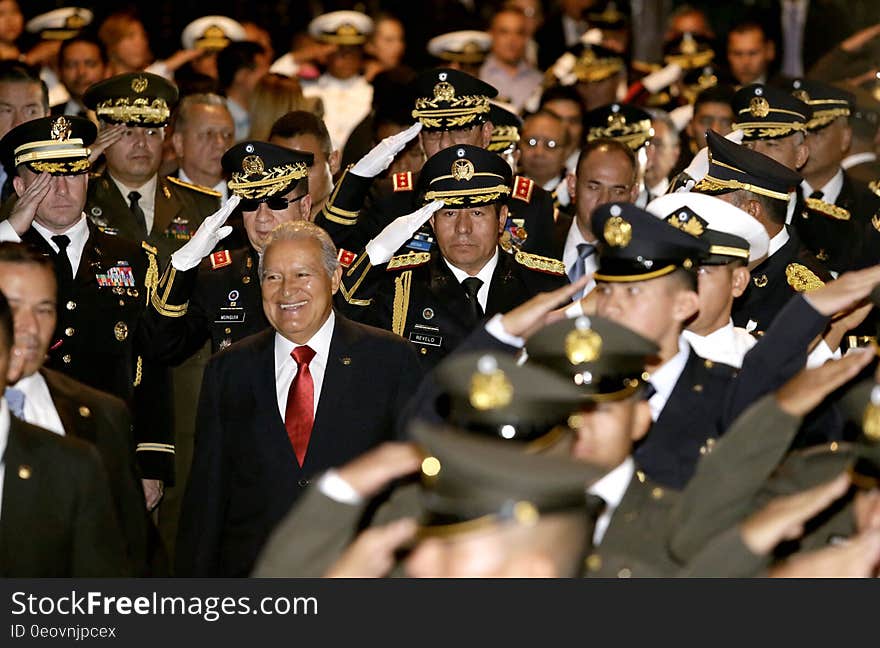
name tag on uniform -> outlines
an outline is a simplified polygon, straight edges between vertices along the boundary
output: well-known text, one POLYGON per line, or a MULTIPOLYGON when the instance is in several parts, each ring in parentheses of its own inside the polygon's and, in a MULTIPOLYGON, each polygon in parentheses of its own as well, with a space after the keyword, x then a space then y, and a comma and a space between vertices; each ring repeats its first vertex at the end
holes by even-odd
POLYGON ((221 307, 218 317, 215 321, 215 323, 244 323, 246 315, 244 308, 239 307, 235 308, 227 307, 221 307))
POLYGON ((408 339, 413 343, 437 347, 440 347, 442 343, 442 337, 439 328, 417 324, 410 333, 408 339))

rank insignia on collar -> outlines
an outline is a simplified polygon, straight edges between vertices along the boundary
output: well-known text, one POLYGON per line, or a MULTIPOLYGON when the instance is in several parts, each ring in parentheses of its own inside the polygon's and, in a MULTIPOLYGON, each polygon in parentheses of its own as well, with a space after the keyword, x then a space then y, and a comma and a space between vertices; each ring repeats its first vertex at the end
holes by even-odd
POLYGON ((807 267, 797 263, 791 263, 786 268, 786 279, 790 286, 797 292, 809 292, 825 285, 824 282, 807 267))
POLYGON ((412 174, 409 170, 405 172, 396 173, 392 176, 393 190, 395 192, 412 190, 412 174))
POLYGON ((340 248, 338 252, 337 258, 341 266, 345 268, 349 268, 354 261, 356 260, 358 255, 356 253, 340 248))
POLYGON ((514 180, 512 197, 527 203, 530 202, 535 183, 531 179, 521 176, 517 176, 514 180))
POLYGON ((232 261, 230 252, 227 249, 210 254, 210 260, 212 271, 226 266, 231 265, 232 261))

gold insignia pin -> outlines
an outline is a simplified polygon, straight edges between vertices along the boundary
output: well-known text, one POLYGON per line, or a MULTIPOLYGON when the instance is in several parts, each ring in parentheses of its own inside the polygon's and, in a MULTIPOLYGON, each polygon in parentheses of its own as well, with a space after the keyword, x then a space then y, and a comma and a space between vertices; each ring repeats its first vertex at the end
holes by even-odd
POLYGON ((137 77, 132 80, 131 84, 131 88, 134 92, 139 94, 144 92, 148 87, 148 80, 143 77, 137 77))
POLYGON ((346 36, 344 37, 356 36, 358 33, 357 29, 352 25, 348 23, 346 23, 337 28, 336 34, 339 36, 346 36))
POLYGON ((468 159, 457 159, 452 163, 451 173, 453 178, 458 181, 468 181, 473 178, 475 171, 474 165, 468 159))
POLYGON ((632 238, 632 225, 619 216, 612 216, 606 223, 603 231, 604 237, 609 245, 616 247, 626 247, 630 242, 632 238))
POLYGON ((27 480, 31 477, 32 473, 32 468, 28 465, 21 465, 18 469, 18 474, 19 478, 23 480, 27 480))
POLYGON ((211 25, 204 31, 203 36, 204 39, 209 40, 222 39, 226 37, 226 35, 220 27, 216 25, 211 25))
POLYGON ((487 372, 481 371, 473 374, 470 387, 470 403, 475 409, 483 411, 506 406, 512 402, 513 394, 513 386, 503 371, 497 368, 487 372))
POLYGON ((765 287, 767 285, 768 281, 766 274, 762 274, 753 278, 754 284, 756 287, 761 288, 765 287))
POLYGON ((90 409, 86 406, 80 406, 78 410, 79 413, 81 417, 86 418, 90 417, 91 413, 90 409))
POLYGON ((769 102, 763 97, 755 96, 750 101, 749 110, 752 115, 757 118, 764 118, 769 114, 770 110, 769 102))
POLYGON ((583 330, 576 328, 567 335, 565 341, 565 349, 567 358, 572 365, 595 361, 601 356, 602 343, 602 339, 600 335, 593 330, 588 328, 583 330))
POLYGON ((343 365, 347 366, 351 365, 351 358, 347 356, 341 357, 341 361, 343 365))
POLYGON ((125 322, 119 321, 114 327, 114 335, 118 341, 124 341, 128 336, 128 327, 125 322))
POLYGON ((61 141, 65 141, 70 138, 72 132, 71 125, 68 119, 63 116, 59 116, 52 124, 50 136, 52 140, 61 141))
POLYGON ((455 98, 455 88, 449 83, 444 81, 435 85, 433 89, 434 99, 442 101, 450 101, 455 98))
POLYGON ((242 162, 242 169, 245 174, 250 175, 260 175, 264 173, 265 167, 263 160, 258 155, 251 155, 244 158, 242 162))
POLYGON ((621 114, 620 113, 609 115, 608 120, 608 130, 619 130, 625 128, 626 124, 626 118, 621 114))
POLYGON ((684 33, 683 40, 681 46, 681 52, 686 55, 691 55, 696 54, 698 50, 698 46, 693 36, 689 33, 684 33))

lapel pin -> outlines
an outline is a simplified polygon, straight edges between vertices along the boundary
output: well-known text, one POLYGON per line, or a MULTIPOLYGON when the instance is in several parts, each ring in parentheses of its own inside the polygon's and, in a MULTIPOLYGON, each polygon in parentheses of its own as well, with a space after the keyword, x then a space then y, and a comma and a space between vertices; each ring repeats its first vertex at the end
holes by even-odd
POLYGON ((21 465, 18 469, 18 474, 19 478, 23 480, 27 480, 31 477, 32 471, 30 466, 26 465, 21 465))
POLYGON ((348 367, 351 363, 351 358, 348 356, 343 356, 341 359, 342 364, 348 367))
POLYGON ((90 417, 91 413, 90 409, 86 406, 80 406, 78 411, 81 417, 86 418, 90 417))

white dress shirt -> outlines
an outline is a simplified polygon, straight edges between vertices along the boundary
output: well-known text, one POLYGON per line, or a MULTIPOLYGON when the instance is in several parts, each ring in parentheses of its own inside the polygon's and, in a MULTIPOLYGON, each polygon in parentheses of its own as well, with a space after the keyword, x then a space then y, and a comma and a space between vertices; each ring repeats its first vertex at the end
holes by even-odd
POLYGON ((66 435, 63 424, 53 401, 47 384, 44 378, 38 371, 31 375, 21 379, 11 387, 19 390, 24 393, 25 398, 24 405, 24 421, 51 431, 62 436, 66 435))
POLYGON ((152 232, 155 212, 155 197, 158 179, 158 175, 153 175, 149 181, 140 187, 129 187, 109 174, 112 180, 119 190, 126 205, 130 207, 129 192, 136 191, 141 195, 137 203, 144 213, 147 233, 152 232))
POLYGON ((3 488, 5 476, 5 452, 8 442, 10 422, 10 414, 8 406, 4 398, 0 397, 0 518, 2 518, 3 488))
POLYGON ((249 137, 251 120, 248 110, 237 103, 234 99, 227 97, 226 100, 228 108, 233 119, 235 132, 235 141, 239 142, 249 137))
POLYGON ((857 165, 868 162, 872 162, 877 160, 877 155, 873 152, 866 152, 858 153, 848 156, 841 161, 841 168, 845 170, 849 169, 857 165))
MULTIPOLYGON (((228 187, 225 180, 222 180, 212 187, 206 187, 220 193, 222 201, 225 202, 228 198, 228 187)), ((178 171, 178 176, 181 181, 198 186, 203 186, 189 178, 182 166, 178 171)))
POLYGON ((670 183, 668 178, 662 178, 660 182, 653 186, 648 188, 649 193, 652 198, 654 198, 665 195, 667 193, 670 183))
MULTIPOLYGON (((285 418, 289 390, 298 370, 297 362, 291 357, 291 353, 298 345, 276 333, 274 346, 275 362, 275 380, 277 401, 282 422, 285 418)), ((321 327, 306 344, 316 353, 309 365, 309 371, 312 377, 314 390, 313 401, 313 415, 316 414, 318 406, 329 356, 329 350, 335 324, 335 315, 332 310, 329 317, 321 327)))
POLYGON ((373 91, 373 86, 361 75, 342 80, 325 73, 320 76, 317 81, 302 88, 305 97, 321 97, 325 109, 324 120, 331 138, 332 148, 336 150, 342 150, 350 134, 371 110, 373 91))
POLYGON ((790 237, 789 233, 786 227, 783 227, 777 234, 770 238, 768 249, 767 258, 771 257, 774 254, 780 249, 789 241, 790 237))
POLYGON ((740 368, 745 354, 757 343, 757 339, 752 336, 745 328, 735 327, 731 319, 726 325, 707 335, 702 336, 688 330, 683 331, 684 337, 698 355, 702 358, 740 368))
MULTIPOLYGON (((837 172, 824 186, 818 189, 823 193, 822 201, 831 204, 835 204, 843 185, 844 179, 843 169, 841 167, 837 172)), ((805 198, 809 198, 812 193, 816 190, 804 179, 801 184, 803 189, 805 198)))
MULTIPOLYGON (((485 312, 490 288, 491 280, 499 259, 499 252, 496 246, 495 254, 492 257, 475 276, 483 282, 477 294, 477 299, 484 313, 485 312)), ((444 261, 460 284, 471 275, 453 265, 444 257, 444 261)))
MULTIPOLYGON (((571 271, 578 259, 577 245, 584 243, 591 243, 586 240, 578 226, 576 218, 574 218, 571 224, 565 241, 562 260, 566 269, 566 273, 570 276, 571 271)), ((598 256, 595 250, 585 260, 585 274, 592 276, 598 268, 598 256)), ((585 287, 583 291, 573 297, 575 301, 579 299, 585 294, 594 289, 596 285, 595 280, 591 278, 585 287)), ((592 241, 592 245, 597 245, 597 241, 592 241)))
POLYGON ((686 365, 691 349, 685 337, 681 336, 679 340, 679 352, 650 375, 650 382, 656 391, 654 395, 648 401, 651 412, 652 419, 655 423, 659 418, 686 365))
MULTIPOLYGON (((70 239, 66 252, 71 264, 72 270, 72 274, 75 278, 81 260, 84 248, 89 236, 88 224, 84 213, 80 219, 73 226, 63 233, 70 239)), ((59 252, 59 248, 51 237, 57 234, 34 221, 32 225, 35 230, 45 239, 54 252, 59 252)))
POLYGON ((632 457, 628 456, 623 462, 600 479, 587 489, 588 493, 601 497, 606 502, 606 507, 597 519, 594 527, 593 542, 594 546, 600 545, 609 526, 613 515, 623 498, 635 474, 635 464, 632 457))

